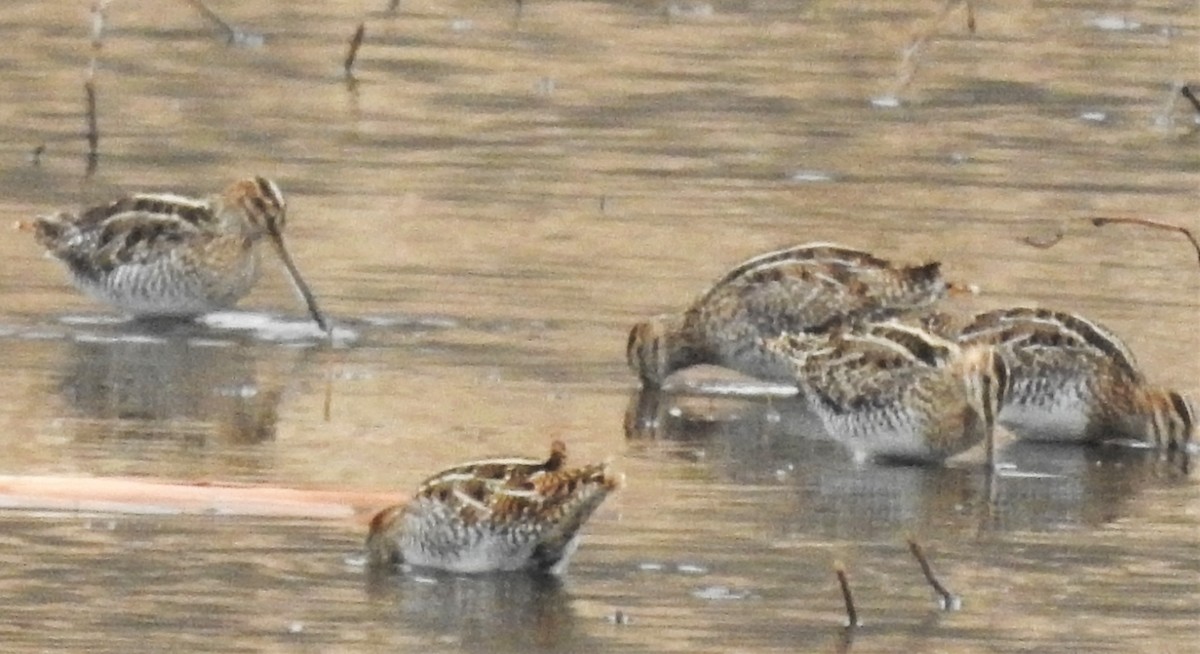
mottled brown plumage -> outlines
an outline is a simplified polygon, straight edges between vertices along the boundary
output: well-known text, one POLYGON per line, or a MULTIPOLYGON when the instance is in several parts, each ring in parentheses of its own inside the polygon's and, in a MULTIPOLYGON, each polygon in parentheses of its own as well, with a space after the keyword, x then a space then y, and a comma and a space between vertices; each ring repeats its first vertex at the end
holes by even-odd
POLYGON ((20 227, 33 231, 39 244, 68 267, 74 285, 86 294, 132 315, 190 317, 231 306, 249 292, 259 277, 260 243, 270 242, 317 323, 326 332, 329 328, 287 250, 282 236, 286 221, 286 204, 276 184, 258 176, 236 182, 219 195, 204 200, 168 194, 137 194, 76 213, 66 212, 40 217, 20 227))
POLYGON ((1148 384, 1130 349, 1110 330, 1076 314, 1035 308, 1009 308, 978 314, 957 338, 965 346, 984 344, 994 346, 1012 371, 998 421, 1020 438, 1066 442, 1094 442, 1124 438, 1170 448, 1184 448, 1192 440, 1196 416, 1189 402, 1180 393, 1148 384))
POLYGON ((789 377, 789 368, 761 347, 763 340, 780 334, 817 331, 844 319, 878 319, 928 307, 944 296, 951 286, 942 278, 938 262, 915 266, 898 266, 865 252, 832 244, 814 243, 765 254, 741 263, 723 276, 682 314, 664 315, 639 323, 631 329, 627 345, 627 362, 646 387, 659 387, 668 375, 683 368, 702 363, 720 365, 766 380, 781 381, 789 377))
POLYGON ((607 464, 595 464, 573 469, 566 468, 566 447, 556 440, 547 460, 499 459, 465 463, 446 469, 423 482, 409 502, 384 509, 372 519, 366 545, 371 563, 376 566, 401 564, 466 573, 525 570, 558 574, 562 573, 577 545, 580 528, 604 499, 621 485, 621 476, 610 473, 607 464))
POLYGON ((816 333, 788 333, 766 341, 764 347, 792 363, 792 373, 810 409, 820 418, 830 436, 848 446, 858 458, 928 463, 940 461, 990 438, 1008 371, 988 345, 961 348, 954 342, 894 321, 876 322, 854 321, 816 333))

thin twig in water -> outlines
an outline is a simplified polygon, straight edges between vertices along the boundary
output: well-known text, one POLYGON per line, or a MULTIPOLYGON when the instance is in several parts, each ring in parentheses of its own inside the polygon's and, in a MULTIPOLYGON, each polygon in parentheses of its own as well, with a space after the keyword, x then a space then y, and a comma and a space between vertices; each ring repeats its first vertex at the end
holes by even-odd
POLYGON ((928 562, 920 545, 915 539, 910 537, 906 540, 911 552, 918 562, 927 581, 940 597, 941 607, 945 610, 956 610, 960 604, 959 599, 947 590, 935 576, 928 562))
POLYGON ((1099 227, 1110 224, 1128 224, 1146 227, 1165 231, 1169 231, 1183 234, 1190 242, 1197 254, 1198 262, 1200 262, 1200 243, 1192 232, 1184 227, 1141 218, 1116 218, 1096 217, 1091 219, 1092 224, 1099 227))
POLYGON ((1200 100, 1188 85, 1184 85, 1181 89, 1181 93, 1185 98, 1189 100, 1197 112, 1200 112, 1200 100))
POLYGON ((42 156, 45 152, 47 146, 43 143, 36 146, 31 152, 29 156, 29 161, 32 166, 40 166, 42 156))
POLYGON ((401 0, 390 0, 386 10, 389 12, 395 12, 399 5, 401 0))
POLYGON ((841 590, 847 612, 848 620, 847 626, 852 628, 860 625, 857 614, 844 565, 841 561, 835 561, 834 566, 835 573, 841 590))
POLYGON ((348 51, 344 63, 344 70, 346 78, 350 79, 354 78, 353 68, 357 57, 358 52, 362 44, 365 34, 365 22, 360 22, 350 41, 348 51))
POLYGON ((976 31, 976 17, 972 0, 965 0, 967 25, 969 32, 975 35, 976 31))

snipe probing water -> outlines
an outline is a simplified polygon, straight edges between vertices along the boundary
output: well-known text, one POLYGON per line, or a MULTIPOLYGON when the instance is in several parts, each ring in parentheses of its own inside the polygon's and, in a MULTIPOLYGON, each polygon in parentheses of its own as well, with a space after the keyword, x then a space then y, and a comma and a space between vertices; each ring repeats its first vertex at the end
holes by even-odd
POLYGON ((1011 372, 998 417, 999 422, 1019 438, 1074 443, 1091 443, 1114 439, 1127 439, 1169 448, 1187 448, 1196 426, 1195 411, 1180 393, 1148 384, 1128 347, 1114 333, 1080 315, 1046 309, 1010 308, 978 314, 957 338, 964 347, 986 344, 995 346, 1011 372))
POLYGON ((123 312, 141 317, 192 317, 233 305, 250 291, 260 274, 260 244, 268 241, 278 255, 316 323, 327 333, 330 328, 287 250, 283 237, 286 220, 286 203, 276 183, 257 177, 236 181, 221 194, 207 199, 195 199, 169 194, 136 194, 77 213, 63 212, 18 224, 23 229, 33 231, 38 243, 67 266, 75 286, 89 296, 112 305, 123 312))
POLYGON ((944 281, 937 261, 917 266, 898 266, 863 251, 826 243, 812 243, 760 255, 742 263, 725 274, 682 314, 667 314, 636 324, 629 333, 626 361, 645 387, 658 388, 672 372, 701 363, 718 365, 769 381, 789 381, 791 370, 762 348, 763 340, 784 333, 801 333, 847 317, 877 319, 929 307, 955 286, 944 281))
POLYGON ((788 333, 767 341, 764 347, 792 362, 794 376, 811 411, 820 418, 828 434, 851 449, 856 458, 934 464, 990 438, 1007 379, 1006 364, 988 344, 964 347, 920 329, 890 321, 837 326, 819 333, 788 333))
POLYGON ((445 470, 424 481, 410 501, 382 510, 372 518, 366 544, 370 562, 374 567, 402 564, 461 573, 476 573, 523 570, 562 574, 578 544, 579 530, 599 505, 623 482, 621 476, 610 472, 606 464, 595 464, 573 469, 566 468, 566 447, 556 440, 547 460, 497 459, 461 464, 445 470))

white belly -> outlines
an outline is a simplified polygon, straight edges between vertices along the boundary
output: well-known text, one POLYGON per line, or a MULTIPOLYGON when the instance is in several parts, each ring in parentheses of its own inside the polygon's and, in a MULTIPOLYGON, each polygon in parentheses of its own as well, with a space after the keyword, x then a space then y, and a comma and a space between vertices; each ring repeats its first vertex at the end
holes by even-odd
POLYGON ((1062 401, 1044 405, 1013 404, 1005 406, 999 413, 999 422, 1020 439, 1053 442, 1073 443, 1086 441, 1090 417, 1082 403, 1062 401))

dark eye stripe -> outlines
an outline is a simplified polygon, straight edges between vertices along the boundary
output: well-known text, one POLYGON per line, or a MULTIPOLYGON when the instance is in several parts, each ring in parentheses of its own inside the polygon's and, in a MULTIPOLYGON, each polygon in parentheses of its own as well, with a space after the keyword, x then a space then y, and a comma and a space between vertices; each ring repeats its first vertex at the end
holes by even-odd
POLYGON ((270 209, 266 201, 260 196, 251 196, 249 199, 255 210, 260 214, 269 214, 270 209))
POLYGON ((284 205, 284 201, 277 187, 270 181, 262 177, 256 177, 254 180, 259 192, 259 196, 266 199, 269 199, 276 209, 281 209, 284 205))

